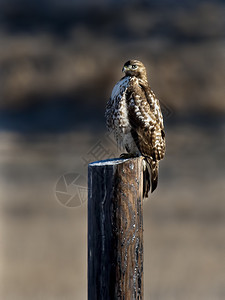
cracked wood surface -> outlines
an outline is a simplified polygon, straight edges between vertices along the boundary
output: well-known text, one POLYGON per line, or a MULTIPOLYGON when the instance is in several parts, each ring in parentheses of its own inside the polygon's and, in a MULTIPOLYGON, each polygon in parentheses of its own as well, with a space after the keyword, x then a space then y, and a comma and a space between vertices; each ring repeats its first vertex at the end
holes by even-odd
POLYGON ((88 175, 88 185, 89 189, 88 204, 88 300, 135 299, 143 299, 143 203, 142 194, 143 186, 142 163, 142 157, 128 159, 113 159, 89 164, 88 175))

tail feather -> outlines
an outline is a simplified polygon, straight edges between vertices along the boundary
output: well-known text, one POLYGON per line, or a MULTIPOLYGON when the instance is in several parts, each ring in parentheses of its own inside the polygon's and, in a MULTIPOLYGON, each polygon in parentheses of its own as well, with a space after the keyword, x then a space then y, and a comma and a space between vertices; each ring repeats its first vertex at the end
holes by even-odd
POLYGON ((156 161, 151 160, 150 162, 151 178, 151 192, 152 192, 157 188, 158 182, 158 171, 159 163, 156 161))
POLYGON ((151 185, 150 182, 150 175, 148 167, 148 164, 143 161, 144 162, 143 171, 143 196, 144 198, 148 198, 148 194, 150 190, 151 185))
POLYGON ((158 161, 155 161, 151 159, 147 158, 145 158, 146 163, 143 172, 143 194, 146 199, 148 197, 148 193, 150 190, 151 187, 151 192, 152 192, 157 188, 158 182, 158 173, 159 165, 158 161), (150 183, 151 180, 151 185, 150 183))

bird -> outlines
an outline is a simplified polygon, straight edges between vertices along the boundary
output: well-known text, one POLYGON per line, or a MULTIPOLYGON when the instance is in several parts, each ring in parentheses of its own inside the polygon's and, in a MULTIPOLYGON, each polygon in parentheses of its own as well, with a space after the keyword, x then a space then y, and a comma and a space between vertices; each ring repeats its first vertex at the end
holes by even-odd
POLYGON ((159 100, 157 99, 148 82, 146 69, 143 63, 135 58, 126 62, 123 67, 122 71, 125 75, 116 83, 112 91, 111 96, 107 102, 105 114, 106 120, 106 126, 109 131, 113 133, 119 147, 124 149, 128 152, 120 155, 124 158, 143 156, 143 182, 143 196, 147 199, 149 191, 153 192, 156 188, 158 184, 158 179, 159 161, 163 159, 165 154, 165 133, 162 114, 159 100))

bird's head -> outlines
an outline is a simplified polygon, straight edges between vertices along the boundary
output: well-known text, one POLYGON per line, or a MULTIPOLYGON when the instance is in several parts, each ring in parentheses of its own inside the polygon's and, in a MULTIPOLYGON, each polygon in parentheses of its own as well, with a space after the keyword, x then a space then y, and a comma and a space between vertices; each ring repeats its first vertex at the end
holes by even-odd
POLYGON ((146 69, 143 63, 137 60, 130 60, 126 62, 123 67, 122 72, 124 72, 126 76, 134 76, 144 80, 148 79, 147 78, 147 76, 146 69))

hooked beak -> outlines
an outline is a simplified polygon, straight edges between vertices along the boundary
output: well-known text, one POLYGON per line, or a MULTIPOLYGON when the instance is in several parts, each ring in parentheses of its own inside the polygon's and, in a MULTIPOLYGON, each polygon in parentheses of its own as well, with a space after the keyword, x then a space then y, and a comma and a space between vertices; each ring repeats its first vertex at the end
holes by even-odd
POLYGON ((130 69, 126 66, 124 66, 122 70, 122 72, 126 72, 126 70, 130 69))

